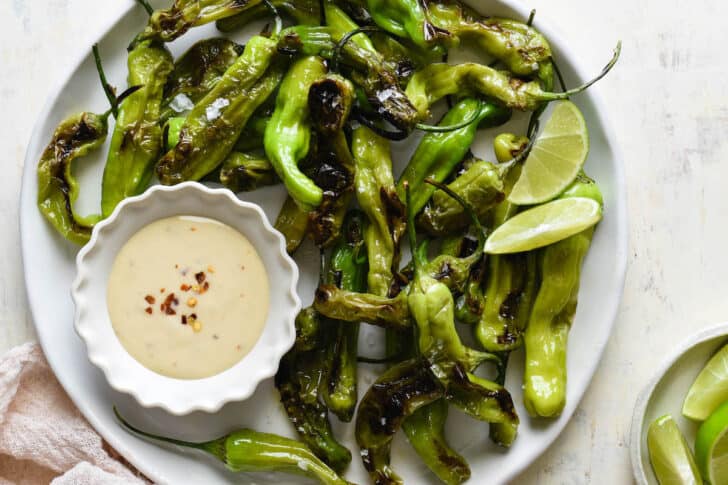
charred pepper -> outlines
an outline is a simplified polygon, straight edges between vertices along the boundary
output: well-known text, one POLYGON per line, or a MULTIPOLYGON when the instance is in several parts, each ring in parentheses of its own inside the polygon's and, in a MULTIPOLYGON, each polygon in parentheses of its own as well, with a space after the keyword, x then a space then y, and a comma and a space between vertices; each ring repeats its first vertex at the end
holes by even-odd
POLYGON ((306 236, 309 224, 309 212, 304 210, 288 195, 280 211, 275 223, 275 228, 282 233, 286 241, 286 249, 289 254, 295 253, 306 236))

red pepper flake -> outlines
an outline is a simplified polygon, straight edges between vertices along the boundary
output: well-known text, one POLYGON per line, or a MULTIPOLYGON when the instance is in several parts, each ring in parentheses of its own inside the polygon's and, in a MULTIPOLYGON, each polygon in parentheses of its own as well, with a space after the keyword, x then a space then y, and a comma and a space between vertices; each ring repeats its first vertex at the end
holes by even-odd
POLYGON ((202 283, 206 280, 206 276, 204 272, 199 272, 195 274, 195 278, 198 284, 204 284, 202 283))
POLYGON ((166 290, 165 288, 160 288, 160 293, 164 293, 166 290))
POLYGON ((187 325, 188 321, 187 322, 187 317, 186 315, 182 315, 181 318, 181 322, 183 325, 187 325))
POLYGON ((195 313, 191 313, 189 317, 194 320, 197 320, 197 314, 195 313))
POLYGON ((159 309, 167 315, 175 315, 176 311, 171 307, 174 305, 178 305, 179 302, 174 293, 170 293, 166 298, 164 302, 161 305, 159 309))
POLYGON ((193 226, 193 227, 190 228, 190 231, 194 232, 198 229, 197 228, 193 226))
POLYGON ((191 286, 187 284, 183 284, 180 286, 180 290, 185 292, 190 290, 191 288, 191 286))
POLYGON ((151 315, 153 312, 152 308, 151 307, 147 307, 145 310, 146 313, 151 315))
POLYGON ((209 282, 205 281, 202 287, 202 293, 206 292, 209 288, 210 287, 209 282))
POLYGON ((176 269, 180 268, 179 267, 178 263, 177 265, 176 263, 174 267, 176 268, 174 269, 176 269))
POLYGON ((148 304, 152 305, 155 303, 156 299, 151 295, 147 295, 144 299, 148 304))

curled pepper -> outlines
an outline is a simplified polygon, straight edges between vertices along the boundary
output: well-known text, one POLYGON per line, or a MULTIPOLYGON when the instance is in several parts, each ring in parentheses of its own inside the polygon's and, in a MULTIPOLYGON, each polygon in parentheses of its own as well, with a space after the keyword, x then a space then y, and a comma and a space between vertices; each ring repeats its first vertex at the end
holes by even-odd
MULTIPOLYGON (((556 417, 560 415, 566 403, 566 383, 567 377, 566 358, 568 334, 575 315, 577 305, 581 265, 591 243, 594 226, 580 233, 546 247, 538 253, 538 263, 542 281, 534 302, 533 307, 524 336, 526 354, 524 378, 524 403, 529 414, 535 417, 556 417)), ((594 181, 581 174, 560 197, 587 197, 603 204, 601 192, 594 181)))
MULTIPOLYGON (((359 324, 332 320, 327 320, 324 327, 329 339, 326 345, 327 359, 324 384, 325 388, 323 395, 328 408, 343 421, 348 422, 352 419, 357 403, 357 363, 359 324)), ((347 215, 341 240, 331 252, 329 272, 331 282, 344 289, 352 291, 366 291, 367 258, 363 240, 364 222, 363 214, 357 211, 350 211, 347 215)))
POLYGON ((160 118, 163 122, 181 113, 188 111, 208 93, 209 93, 222 78, 228 68, 234 64, 244 48, 227 38, 215 37, 197 42, 175 61, 174 69, 170 75, 164 88, 163 110, 160 118))
POLYGON ((162 131, 158 123, 159 119, 164 87, 173 68, 172 54, 162 45, 143 41, 128 53, 128 82, 130 86, 142 86, 137 91, 125 99, 119 107, 102 181, 102 191, 101 208, 103 217, 108 217, 119 202, 130 196, 138 195, 148 186, 154 171, 154 166, 162 149, 162 131))
MULTIPOLYGON (((453 191, 461 197, 476 210, 479 219, 483 220, 488 212, 505 198, 504 193, 502 170, 490 163, 482 161, 477 161, 472 164, 448 186, 453 191)), ((442 236, 467 227, 469 220, 463 208, 443 192, 434 192, 430 204, 426 206, 418 220, 418 226, 435 236, 442 236)))
POLYGON ((148 433, 132 426, 114 409, 116 417, 128 431, 150 439, 186 448, 201 450, 213 456, 225 464, 226 468, 234 472, 281 472, 305 476, 315 480, 324 485, 351 485, 324 463, 304 445, 297 441, 273 434, 259 432, 249 429, 241 429, 210 441, 197 443, 184 441, 148 433))
POLYGON ((474 120, 463 128, 442 133, 429 133, 423 137, 397 184, 397 190, 401 200, 404 196, 404 184, 408 183, 412 192, 413 209, 417 214, 423 208, 435 191, 434 187, 424 183, 424 178, 430 178, 438 182, 445 181, 457 164, 461 161, 472 144, 479 125, 494 126, 506 122, 510 117, 510 111, 499 106, 489 103, 484 103, 474 98, 466 98, 457 103, 445 116, 441 122, 442 126, 452 125, 469 120, 474 120))
POLYGON ((560 93, 545 91, 540 80, 525 81, 506 71, 500 71, 485 65, 474 63, 464 63, 456 65, 441 63, 433 63, 416 72, 408 83, 406 94, 423 117, 429 115, 429 107, 437 101, 448 95, 480 95, 498 100, 509 108, 525 111, 534 111, 540 108, 544 102, 565 99, 585 90, 606 75, 617 62, 621 49, 621 42, 615 50, 614 56, 600 74, 590 81, 576 88, 560 93))
POLYGON ((314 302, 314 306, 322 315, 339 320, 350 322, 364 322, 385 328, 390 328, 396 330, 404 330, 411 327, 411 320, 405 292, 391 298, 365 293, 353 292, 340 289, 332 285, 322 285, 316 291, 314 302))
POLYGON ((100 147, 105 141, 108 131, 107 114, 80 113, 67 118, 57 127, 49 144, 41 156, 37 169, 38 191, 37 204, 42 214, 63 237, 76 244, 83 245, 89 240, 93 226, 100 217, 95 215, 87 218, 78 216, 73 209, 73 204, 78 197, 79 187, 72 173, 72 163, 77 159, 100 147))
POLYGON ((283 79, 276 101, 276 108, 271 119, 266 128, 264 141, 266 153, 274 168, 286 187, 290 195, 302 209, 310 210, 319 206, 323 199, 323 191, 299 169, 298 164, 308 154, 311 136, 311 127, 308 119, 309 109, 309 91, 313 83, 323 78, 326 73, 326 68, 322 59, 315 56, 309 56, 296 61, 283 79))
POLYGON ((426 8, 432 22, 452 36, 451 45, 464 44, 474 45, 488 55, 499 61, 510 71, 519 76, 538 77, 541 81, 546 81, 553 76, 553 68, 551 62, 551 48, 545 37, 530 25, 511 19, 492 17, 484 17, 472 9, 457 1, 440 2, 426 1, 426 8))
POLYGON ((392 367, 379 377, 369 389, 360 403, 356 418, 355 436, 360 449, 363 463, 373 482, 378 485, 391 485, 404 483, 390 466, 392 440, 405 419, 423 407, 435 402, 444 397, 444 388, 430 370, 427 359, 419 358, 405 361, 392 367))
POLYGON ((232 150, 242 131, 252 114, 271 94, 278 86, 283 76, 283 68, 276 61, 276 42, 261 36, 254 36, 248 42, 243 53, 227 71, 214 88, 197 103, 187 117, 180 131, 179 143, 162 158, 157 165, 157 173, 162 184, 170 185, 189 180, 198 180, 216 168, 232 150))

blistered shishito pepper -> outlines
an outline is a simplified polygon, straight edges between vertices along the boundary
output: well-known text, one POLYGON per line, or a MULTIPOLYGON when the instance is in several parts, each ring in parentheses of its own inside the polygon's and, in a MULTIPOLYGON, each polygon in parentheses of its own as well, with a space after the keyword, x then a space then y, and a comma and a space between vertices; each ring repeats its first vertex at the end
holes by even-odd
POLYGON ((354 102, 354 87, 350 81, 336 74, 331 74, 312 84, 308 97, 312 123, 316 128, 318 144, 313 161, 316 166, 314 178, 318 186, 324 191, 321 205, 311 214, 310 231, 315 244, 321 248, 329 247, 339 238, 347 208, 354 192, 355 165, 344 130, 347 121, 354 102))
POLYGON ((510 19, 493 17, 484 17, 472 9, 456 1, 446 2, 427 2, 427 11, 433 24, 447 31, 452 37, 451 44, 465 43, 476 46, 485 53, 501 62, 508 70, 519 76, 536 77, 543 81, 547 80, 553 76, 550 45, 544 36, 534 28, 525 23, 510 19))
POLYGON ((223 161, 220 172, 219 179, 222 184, 234 192, 243 192, 252 191, 262 187, 278 184, 280 181, 267 158, 261 154, 240 152, 234 151, 223 161))
POLYGON ((217 37, 198 41, 175 61, 174 68, 164 88, 164 97, 162 114, 159 118, 163 121, 193 108, 195 104, 211 91, 222 78, 229 67, 233 65, 243 51, 243 47, 226 38, 217 37))
POLYGON ((385 328, 397 330, 405 330, 411 327, 411 319, 405 292, 391 298, 365 293, 353 292, 342 290, 333 285, 322 285, 317 290, 315 295, 314 306, 322 315, 339 320, 350 322, 364 322, 385 328))
MULTIPOLYGON (((351 421, 357 404, 357 380, 359 324, 332 320, 327 320, 324 327, 329 339, 326 345, 327 359, 324 384, 325 388, 323 395, 329 410, 338 416, 340 420, 347 422, 351 421)), ((367 256, 363 238, 365 226, 364 215, 357 211, 351 211, 346 215, 341 241, 332 250, 329 267, 329 282, 348 291, 366 291, 367 256)))
POLYGON ((355 436, 360 449, 363 463, 373 482, 378 485, 394 485, 404 483, 390 466, 392 440, 406 418, 412 415, 419 409, 443 398, 446 390, 432 372, 428 361, 422 357, 405 361, 392 367, 379 377, 369 389, 360 403, 356 418, 355 436))
POLYGON ((203 25, 233 16, 261 4, 266 0, 175 0, 171 8, 153 11, 146 27, 137 37, 132 45, 145 40, 154 40, 162 42, 171 42, 184 34, 191 28, 203 25))
POLYGON ((545 90, 540 79, 526 82, 508 71, 501 71, 485 65, 474 63, 465 63, 454 65, 443 63, 433 63, 416 72, 409 81, 406 91, 407 96, 423 117, 429 115, 429 107, 437 101, 449 95, 480 95, 498 100, 509 108, 525 111, 534 111, 540 108, 544 102, 566 99, 588 88, 607 74, 617 62, 622 44, 618 44, 613 57, 609 63, 597 77, 581 86, 561 93, 556 93, 545 90))
POLYGON ((397 190, 400 198, 404 198, 404 183, 408 183, 412 192, 413 208, 416 214, 423 208, 435 191, 435 188, 424 183, 424 178, 431 178, 439 183, 445 181, 457 164, 461 161, 472 144, 479 126, 496 126, 505 122, 510 118, 510 111, 493 104, 485 103, 473 98, 466 98, 455 105, 446 115, 441 122, 441 126, 447 126, 473 119, 471 123, 462 128, 442 133, 429 133, 424 136, 399 180, 397 186, 397 190))
POLYGON ((116 417, 127 430, 147 438, 186 448, 200 450, 210 454, 222 462, 232 472, 280 472, 306 476, 325 485, 351 485, 342 478, 318 458, 303 444, 295 440, 272 434, 259 432, 249 429, 238 430, 211 441, 195 443, 165 437, 149 433, 132 426, 114 409, 116 417))
MULTIPOLYGON (((530 415, 537 417, 556 417, 560 415, 566 403, 567 359, 567 339, 576 311, 582 262, 591 244, 594 227, 539 250, 538 261, 541 277, 541 285, 537 294, 524 336, 525 351, 524 394, 524 404, 530 415)), ((603 203, 602 194, 594 181, 581 173, 560 198, 585 197, 603 203)))
POLYGON ((311 210, 319 206, 323 199, 323 191, 297 167, 299 162, 307 156, 310 147, 311 129, 309 118, 309 91, 313 83, 323 78, 327 72, 322 58, 315 56, 308 56, 296 61, 283 79, 276 101, 276 108, 271 119, 266 128, 264 141, 266 153, 274 168, 286 187, 289 194, 303 210, 311 210))
POLYGON ((339 443, 334 436, 328 416, 328 410, 321 395, 320 383, 324 382, 324 374, 327 361, 324 345, 325 338, 320 332, 315 338, 314 349, 300 353, 295 347, 285 355, 281 361, 274 382, 280 394, 281 402, 300 439, 322 460, 338 472, 343 471, 351 461, 351 452, 339 443))
MULTIPOLYGON (((483 220, 490 210, 504 199, 504 191, 502 170, 490 163, 482 161, 477 161, 472 164, 448 186, 452 190, 474 207, 479 218, 483 220)), ((443 192, 434 192, 430 204, 426 206, 418 220, 418 225, 434 236, 443 236, 465 228, 469 223, 469 219, 463 208, 443 192)))
POLYGON ((309 224, 309 212, 303 209, 288 195, 280 211, 275 224, 275 228, 282 233, 285 239, 287 252, 291 254, 295 253, 304 239, 307 233, 309 224))
POLYGON ((43 152, 37 168, 38 191, 37 204, 42 214, 64 238, 77 244, 82 245, 88 242, 93 226, 100 217, 96 216, 85 218, 77 215, 72 206, 78 196, 79 187, 72 173, 72 163, 77 159, 102 146, 107 136, 108 131, 107 114, 80 113, 67 118, 57 127, 49 144, 43 152))
POLYGON ((352 149, 356 166, 355 175, 356 196, 360 206, 367 216, 370 222, 367 226, 364 235, 369 259, 368 291, 374 295, 387 296, 393 281, 393 272, 399 261, 399 244, 405 228, 404 207, 396 192, 392 171, 392 164, 389 141, 377 135, 368 128, 361 126, 354 130, 352 136, 352 149))
POLYGON ((284 68, 276 60, 276 41, 260 36, 254 36, 247 43, 244 52, 228 70, 214 88, 197 103, 187 117, 181 129, 178 144, 161 159, 157 166, 157 173, 161 182, 167 185, 175 184, 188 180, 198 180, 216 168, 232 150, 244 127, 253 113, 271 94, 278 86, 283 76, 284 68))
MULTIPOLYGON (((492 255, 487 259, 486 282, 483 306, 481 317, 477 324, 475 334, 478 341, 487 350, 493 352, 501 352, 513 350, 522 344, 522 334, 527 324, 538 283, 536 260, 534 252, 508 255, 492 255)), ((505 163, 515 158, 527 147, 529 139, 504 132, 495 138, 494 147, 497 160, 501 163, 505 163)), ((493 209, 490 224, 495 229, 518 212, 518 207, 505 199, 493 209)), ((509 192, 521 174, 521 164, 514 164, 505 176, 504 185, 505 192, 509 192)))
POLYGON ((101 208, 103 217, 108 217, 119 202, 128 197, 137 195, 147 188, 154 171, 154 166, 162 149, 162 131, 159 123, 159 119, 164 87, 173 68, 173 59, 171 53, 161 44, 142 42, 129 52, 128 61, 128 85, 142 87, 124 100, 119 107, 102 181, 102 191, 101 208))
POLYGON ((449 34, 445 31, 432 24, 429 20, 426 8, 421 0, 367 0, 368 10, 376 24, 383 29, 397 36, 408 39, 421 49, 430 49, 437 46, 445 41, 449 41, 449 34))
MULTIPOLYGON (((294 19, 296 24, 303 25, 318 25, 321 21, 322 14, 319 0, 270 0, 270 2, 277 11, 294 19)), ((233 16, 221 19, 216 22, 216 28, 222 32, 232 32, 242 28, 254 21, 271 16, 271 10, 269 6, 262 2, 260 2, 250 8, 239 13, 233 16)))

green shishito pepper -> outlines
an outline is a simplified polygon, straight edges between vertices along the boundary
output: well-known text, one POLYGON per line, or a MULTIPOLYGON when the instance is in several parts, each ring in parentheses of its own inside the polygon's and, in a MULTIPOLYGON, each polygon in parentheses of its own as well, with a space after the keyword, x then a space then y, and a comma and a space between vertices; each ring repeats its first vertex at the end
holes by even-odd
POLYGON ((50 142, 43 153, 37 167, 38 192, 37 203, 42 214, 63 237, 74 243, 82 245, 89 241, 93 225, 101 218, 97 215, 86 218, 77 215, 72 206, 78 196, 79 187, 72 173, 72 163, 77 159, 100 147, 105 141, 108 131, 108 114, 100 115, 89 113, 81 113, 65 119, 56 129, 50 142))
POLYGON ((147 188, 152 176, 155 164, 162 148, 162 131, 158 123, 164 87, 174 66, 172 55, 163 45, 142 41, 128 54, 128 85, 142 87, 123 101, 120 106, 103 175, 101 207, 103 217, 108 217, 117 205, 127 197, 137 195, 147 188))
POLYGON ((413 208, 416 214, 424 207, 436 189, 429 185, 424 183, 424 178, 430 178, 438 182, 443 182, 449 175, 458 163, 462 160, 472 144, 479 125, 483 127, 496 126, 505 122, 510 118, 510 111, 495 104, 485 103, 473 98, 466 98, 457 103, 445 116, 440 123, 441 126, 454 125, 472 119, 472 123, 462 128, 442 133, 429 133, 424 136, 398 182, 397 189, 400 199, 404 198, 404 184, 408 183, 412 192, 413 208))
POLYGON ((266 154, 293 199, 302 209, 310 210, 319 206, 323 199, 323 191, 299 169, 298 164, 308 154, 311 135, 311 128, 308 118, 309 111, 308 102, 308 94, 313 83, 323 78, 327 72, 322 58, 314 56, 307 56, 295 62, 283 79, 276 101, 276 107, 271 119, 266 128, 264 140, 266 154))
POLYGON ((476 63, 465 63, 454 65, 443 63, 433 63, 417 71, 409 81, 406 91, 407 95, 422 117, 429 115, 429 107, 437 101, 449 95, 479 95, 498 100, 509 108, 525 111, 534 111, 540 108, 544 102, 566 99, 585 90, 605 76, 617 62, 621 49, 621 43, 619 43, 611 60, 597 77, 576 88, 560 93, 546 91, 543 86, 549 87, 548 81, 535 80, 526 82, 512 73, 476 63))
POLYGON ((376 24, 381 28, 397 36, 408 39, 418 47, 424 49, 430 49, 437 46, 444 40, 448 40, 449 34, 436 26, 429 21, 427 11, 421 0, 367 0, 368 11, 376 24))
POLYGON ((232 150, 243 129, 253 113, 272 93, 278 86, 283 76, 283 67, 276 60, 276 41, 260 36, 254 36, 248 42, 243 53, 225 73, 223 77, 208 94, 197 103, 187 117, 181 129, 178 144, 160 160, 157 166, 157 173, 161 182, 167 186, 189 180, 198 180, 216 168, 232 150))
POLYGON ((217 37, 198 41, 175 61, 174 68, 164 88, 163 110, 160 119, 165 121, 172 117, 189 110, 210 91, 222 78, 229 67, 233 65, 243 51, 243 47, 226 38, 217 37))
POLYGON ((519 76, 535 77, 546 82, 553 76, 553 68, 551 62, 551 48, 545 37, 535 29, 525 23, 506 18, 484 17, 472 9, 456 1, 449 2, 428 2, 427 12, 432 23, 448 32, 452 37, 451 46, 463 43, 474 45, 490 56, 499 61, 510 71, 519 76))
POLYGON ((280 472, 305 476, 325 485, 351 485, 324 463, 303 444, 297 441, 277 435, 246 429, 237 430, 217 439, 206 442, 194 443, 161 436, 146 432, 131 425, 113 408, 117 418, 128 431, 150 439, 186 448, 201 450, 217 458, 232 472, 280 472))
POLYGON ((137 43, 146 40, 154 40, 162 42, 171 42, 184 34, 191 28, 203 25, 233 16, 262 4, 266 0, 175 0, 171 8, 153 11, 146 27, 137 37, 133 43, 132 47, 137 43))
POLYGON ((278 184, 280 181, 267 158, 263 154, 240 152, 234 151, 224 160, 221 167, 219 179, 222 184, 234 192, 246 192, 255 190, 262 187, 278 184))
MULTIPOLYGON (((328 364, 326 368, 324 399, 329 409, 344 422, 352 421, 357 402, 357 360, 359 329, 359 324, 332 320, 327 320, 324 325, 329 338, 327 345, 328 364)), ((363 238, 365 227, 363 214, 357 211, 350 211, 346 216, 342 237, 338 245, 333 248, 330 258, 329 277, 330 282, 346 290, 355 291, 366 291, 367 256, 363 238)))
POLYGON ((286 249, 289 254, 294 254, 303 241, 308 230, 309 222, 309 212, 301 208, 289 195, 286 199, 280 211, 275 223, 275 228, 283 234, 286 242, 286 249))
MULTIPOLYGON (((483 220, 490 210, 504 199, 504 191, 502 170, 490 163, 482 161, 475 161, 459 176, 447 186, 459 195, 475 209, 479 218, 483 220)), ((434 236, 443 236, 467 227, 469 220, 463 208, 455 201, 442 192, 435 192, 432 197, 431 202, 424 210, 418 220, 418 226, 434 236)))
POLYGON ((356 166, 355 175, 356 196, 360 206, 367 216, 370 222, 365 229, 364 236, 368 253, 369 266, 368 283, 368 291, 374 295, 387 296, 393 281, 393 272, 398 263, 399 244, 405 228, 404 207, 396 192, 392 171, 392 164, 389 141, 377 135, 367 127, 362 126, 355 129, 352 134, 352 150, 356 166))
MULTIPOLYGON (((542 282, 537 294, 524 336, 525 351, 524 394, 524 403, 529 414, 535 417, 556 417, 560 415, 566 403, 566 383, 567 377, 566 358, 568 334, 575 315, 577 305, 581 266, 590 245, 594 231, 594 226, 578 234, 553 244, 539 251, 538 261, 542 282)), ((560 198, 587 197, 603 204, 602 194, 594 181, 581 174, 560 198)))

